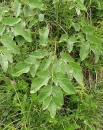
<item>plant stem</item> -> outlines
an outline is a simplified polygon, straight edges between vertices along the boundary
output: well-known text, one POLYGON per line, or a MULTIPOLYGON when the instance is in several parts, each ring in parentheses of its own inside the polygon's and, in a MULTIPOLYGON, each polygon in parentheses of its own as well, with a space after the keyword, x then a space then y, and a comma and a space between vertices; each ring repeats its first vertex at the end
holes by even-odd
POLYGON ((54 62, 56 54, 56 41, 55 39, 54 48, 54 54, 52 58, 52 82, 53 84, 54 72, 54 62))
POLYGON ((56 25, 57 36, 58 38, 59 34, 59 30, 58 19, 58 2, 57 2, 55 4, 54 2, 55 9, 55 13, 56 21, 57 27, 56 25))

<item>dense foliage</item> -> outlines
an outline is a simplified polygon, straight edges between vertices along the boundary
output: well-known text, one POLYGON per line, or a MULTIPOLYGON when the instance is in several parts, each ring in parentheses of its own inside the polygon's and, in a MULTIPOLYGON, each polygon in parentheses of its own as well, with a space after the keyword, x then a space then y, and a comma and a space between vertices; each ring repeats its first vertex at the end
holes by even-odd
POLYGON ((103 4, 102 0, 33 0, 13 0, 9 1, 2 1, 0 5, 0 75, 0 129, 6 130, 10 129, 11 130, 59 130, 99 130, 103 129, 103 91, 102 93, 103 87, 103 51, 103 4))

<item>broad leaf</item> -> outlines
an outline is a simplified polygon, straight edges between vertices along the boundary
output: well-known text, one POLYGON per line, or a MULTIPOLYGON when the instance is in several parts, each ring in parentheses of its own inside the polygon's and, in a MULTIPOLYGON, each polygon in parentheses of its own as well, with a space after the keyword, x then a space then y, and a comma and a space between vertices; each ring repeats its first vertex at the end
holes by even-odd
POLYGON ((0 56, 0 63, 2 68, 4 72, 6 72, 8 68, 8 61, 6 56, 1 53, 0 56))
POLYGON ((29 5, 31 9, 38 8, 40 10, 44 10, 44 6, 41 0, 24 0, 26 4, 28 4, 29 5))
POLYGON ((69 64, 62 61, 61 70, 61 71, 64 75, 67 74, 67 67, 65 67, 69 64))
POLYGON ((49 78, 50 77, 44 78, 39 77, 35 78, 32 82, 31 87, 31 91, 29 92, 33 93, 36 93, 42 86, 47 85, 49 78))
POLYGON ((86 39, 91 43, 97 43, 95 44, 101 43, 101 39, 100 41, 96 36, 90 35, 86 35, 86 39))
POLYGON ((68 77, 66 75, 60 72, 56 72, 58 73, 55 73, 55 75, 57 78, 58 79, 62 79, 68 77))
POLYGON ((35 58, 41 59, 48 55, 47 51, 42 49, 40 49, 36 50, 36 51, 31 53, 30 56, 37 57, 35 58))
POLYGON ((49 95, 48 98, 47 96, 43 102, 42 106, 43 110, 47 109, 51 101, 51 97, 49 95))
POLYGON ((73 24, 75 31, 79 31, 80 29, 80 24, 78 23, 73 23, 73 24))
POLYGON ((60 1, 58 0, 53 0, 53 4, 54 4, 60 1))
POLYGON ((0 22, 2 19, 2 14, 3 14, 2 10, 2 6, 0 4, 0 22))
POLYGON ((2 35, 5 29, 5 26, 1 24, 0 25, 0 37, 2 35))
POLYGON ((80 58, 82 62, 87 56, 89 52, 90 48, 90 43, 88 42, 84 42, 82 44, 81 42, 80 54, 80 58))
POLYGON ((26 17, 35 16, 34 10, 33 10, 28 6, 24 6, 23 10, 25 18, 26 17))
POLYGON ((39 14, 39 21, 44 21, 44 14, 39 14))
POLYGON ((44 59, 40 65, 39 69, 42 70, 47 70, 49 67, 52 61, 51 58, 47 58, 49 59, 44 59))
POLYGON ((95 46, 91 46, 91 50, 92 50, 95 56, 95 63, 97 63, 101 54, 101 48, 103 48, 99 45, 100 46, 96 46, 96 43, 95 46))
POLYGON ((63 59, 64 62, 68 62, 69 63, 74 61, 74 59, 68 54, 64 52, 61 52, 60 54, 62 59, 63 59))
POLYGON ((31 66, 30 69, 30 73, 32 77, 35 77, 37 70, 39 66, 39 62, 37 62, 31 66))
POLYGON ((20 22, 22 20, 20 18, 12 17, 4 17, 2 21, 3 24, 6 25, 12 26, 20 22))
POLYGON ((54 66, 55 73, 60 72, 61 72, 62 68, 61 70, 62 64, 62 60, 60 59, 55 58, 53 68, 54 66))
POLYGON ((13 73, 12 75, 16 77, 17 77, 24 73, 27 73, 30 69, 29 65, 25 62, 19 62, 19 64, 18 62, 14 68, 13 73))
POLYGON ((2 53, 6 56, 8 61, 12 63, 13 61, 13 56, 11 50, 7 49, 7 47, 3 46, 1 46, 0 49, 1 52, 2 50, 2 53))
POLYGON ((15 36, 22 35, 20 36, 24 37, 25 40, 29 42, 32 42, 31 34, 30 30, 26 29, 19 23, 15 25, 12 29, 13 32, 15 36))
POLYGON ((80 8, 76 7, 76 9, 75 7, 77 15, 80 15, 81 13, 80 8))
POLYGON ((52 99, 53 102, 55 103, 56 107, 60 109, 63 104, 63 102, 61 102, 59 98, 55 96, 53 96, 52 99))
POLYGON ((69 66, 75 70, 82 70, 81 66, 79 64, 75 62, 71 62, 70 61, 69 66))
POLYGON ((39 97, 39 101, 42 102, 46 99, 44 98, 46 98, 52 94, 52 86, 48 85, 47 85, 43 87, 40 92, 39 97))
POLYGON ((81 10, 87 11, 86 7, 84 5, 81 1, 82 0, 76 0, 77 4, 75 5, 81 10))
POLYGON ((56 113, 57 106, 56 105, 53 101, 51 101, 48 107, 49 113, 50 111, 50 115, 53 119, 55 117, 56 113))
POLYGON ((20 54, 20 51, 16 44, 12 39, 11 37, 5 34, 3 34, 1 38, 1 40, 2 44, 8 48, 8 49, 12 51, 12 53, 19 54, 20 54))
POLYGON ((31 64, 37 64, 37 61, 35 57, 29 56, 25 61, 26 63, 31 64))
POLYGON ((75 94, 76 92, 76 91, 70 80, 67 78, 63 79, 62 79, 58 81, 60 86, 66 93, 71 94, 75 94))
POLYGON ((25 41, 25 39, 21 36, 19 35, 15 37, 17 44, 20 46, 24 45, 25 41))
POLYGON ((13 6, 14 10, 14 14, 17 18, 20 14, 21 8, 21 3, 17 1, 19 0, 14 0, 14 8, 13 6))
POLYGON ((45 28, 39 30, 40 42, 41 45, 46 46, 48 42, 48 38, 49 32, 48 25, 47 27, 43 27, 45 28))
POLYGON ((13 63, 13 56, 10 50, 6 49, 3 51, 3 53, 7 58, 9 62, 13 63))
POLYGON ((5 14, 5 13, 9 12, 10 8, 9 9, 7 5, 6 7, 0 4, 0 21, 1 21, 3 17, 5 14))
POLYGON ((73 36, 69 38, 67 42, 68 44, 67 43, 67 48, 69 52, 70 53, 73 49, 73 45, 76 41, 77 43, 77 40, 75 36, 73 36))
POLYGON ((93 27, 89 26, 84 26, 82 29, 84 33, 88 34, 92 34, 96 31, 95 30, 93 27))
POLYGON ((45 78, 50 77, 50 74, 48 70, 44 70, 46 71, 39 71, 37 74, 38 77, 42 77, 45 78))
POLYGON ((60 103, 60 105, 63 105, 63 93, 60 87, 54 86, 53 85, 52 92, 53 97, 57 97, 60 103))
POLYGON ((83 33, 78 33, 78 38, 82 41, 84 42, 85 40, 83 33))
POLYGON ((78 70, 74 70, 73 73, 74 78, 76 79, 79 84, 83 84, 83 76, 82 71, 78 70))
POLYGON ((59 42, 66 42, 68 39, 68 35, 67 34, 63 34, 61 37, 59 42))

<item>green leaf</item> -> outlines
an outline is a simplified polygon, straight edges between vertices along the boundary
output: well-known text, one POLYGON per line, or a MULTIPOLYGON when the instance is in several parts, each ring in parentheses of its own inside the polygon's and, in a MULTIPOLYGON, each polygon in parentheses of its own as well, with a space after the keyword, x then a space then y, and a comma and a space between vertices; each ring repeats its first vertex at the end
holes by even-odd
POLYGON ((67 47, 67 48, 69 52, 70 53, 73 49, 73 45, 76 41, 77 43, 77 40, 75 36, 72 36, 68 39, 67 44, 68 42, 67 47))
POLYGON ((21 21, 21 19, 20 18, 12 17, 4 17, 2 21, 3 24, 6 25, 13 26, 21 21))
POLYGON ((77 4, 75 5, 81 10, 87 11, 86 7, 84 5, 81 1, 82 0, 76 0, 77 4))
POLYGON ((0 4, 0 21, 1 21, 3 17, 6 13, 10 11, 10 9, 7 5, 6 7, 4 6, 2 5, 4 4, 0 4))
POLYGON ((17 44, 20 46, 24 45, 25 41, 25 39, 21 36, 19 35, 15 37, 17 44))
MULTIPOLYGON (((26 17, 35 16, 34 10, 33 10, 28 6, 24 6, 23 10, 25 18, 26 17)), ((34 24, 35 24, 35 23, 34 22, 34 24)))
POLYGON ((36 51, 31 53, 30 56, 36 57, 37 59, 41 59, 48 55, 47 51, 42 49, 40 49, 36 50, 36 51))
POLYGON ((76 79, 78 83, 83 84, 83 76, 82 71, 78 70, 74 70, 73 73, 74 78, 76 79))
POLYGON ((42 70, 47 70, 49 67, 52 61, 51 58, 47 58, 49 59, 44 59, 40 65, 39 69, 42 70))
POLYGON ((73 24, 75 31, 79 31, 80 29, 80 24, 78 23, 73 23, 73 24))
POLYGON ((12 51, 12 53, 16 54, 20 54, 20 51, 16 44, 12 39, 11 37, 5 34, 3 34, 1 38, 1 40, 2 44, 8 48, 8 49, 12 51))
POLYGON ((60 1, 58 0, 53 0, 53 4, 54 4, 60 1))
POLYGON ((57 97, 59 101, 60 105, 59 106, 63 105, 63 93, 60 87, 54 86, 52 88, 52 93, 53 97, 57 97))
POLYGON ((61 37, 59 42, 66 42, 68 39, 68 35, 67 34, 63 34, 61 37))
POLYGON ((11 52, 12 51, 10 51, 6 49, 7 50, 3 51, 4 55, 6 56, 8 61, 11 63, 13 63, 13 56, 11 52))
POLYGON ((31 33, 32 32, 28 29, 26 29, 22 26, 24 25, 22 25, 20 23, 16 24, 12 29, 12 33, 13 32, 15 36, 22 35, 20 36, 24 37, 25 40, 29 42, 32 42, 31 33))
POLYGON ((19 62, 19 64, 18 62, 14 68, 13 73, 12 75, 16 77, 20 76, 21 74, 29 72, 30 68, 30 66, 25 62, 19 62))
POLYGON ((80 9, 77 7, 75 8, 76 10, 77 15, 80 15, 81 13, 80 9))
POLYGON ((74 59, 68 54, 64 52, 61 52, 60 54, 62 59, 63 59, 64 62, 69 62, 67 63, 74 62, 74 59))
POLYGON ((31 64, 37 64, 37 59, 35 57, 29 56, 25 61, 26 63, 31 64))
POLYGON ((95 44, 101 43, 101 39, 100 41, 96 36, 90 35, 86 35, 87 42, 88 41, 91 43, 97 43, 95 44))
POLYGON ((75 62, 71 62, 70 61, 69 66, 75 70, 82 70, 81 66, 79 64, 75 62))
POLYGON ((87 56, 89 52, 90 48, 90 43, 88 42, 83 42, 82 44, 81 42, 80 53, 80 58, 82 62, 87 56))
POLYGON ((0 4, 0 22, 2 19, 2 14, 3 14, 2 10, 2 6, 0 4))
POLYGON ((67 78, 63 79, 60 79, 62 80, 58 81, 60 86, 66 93, 71 94, 75 94, 76 92, 76 91, 72 84, 71 85, 71 81, 67 78))
POLYGON ((95 30, 93 27, 89 26, 84 26, 82 29, 85 34, 92 34, 96 31, 95 30))
POLYGON ((14 8, 13 6, 14 10, 14 14, 17 18, 20 14, 21 8, 21 3, 20 3, 16 0, 14 2, 14 8))
POLYGON ((48 98, 47 96, 43 102, 42 108, 43 110, 47 109, 51 101, 51 97, 49 95, 48 98))
POLYGON ((48 109, 50 111, 50 115, 53 119, 55 117, 56 113, 57 106, 56 105, 52 100, 49 104, 48 109))
POLYGON ((6 72, 8 68, 8 61, 6 56, 1 53, 0 56, 0 63, 2 68, 4 72, 6 72))
POLYGON ((78 37, 81 41, 85 41, 85 39, 83 33, 78 33, 78 37))
POLYGON ((50 77, 50 74, 48 70, 44 70, 46 71, 39 71, 37 74, 38 78, 39 77, 45 78, 50 77))
POLYGON ((101 53, 101 48, 103 48, 99 45, 98 47, 96 44, 93 46, 91 46, 91 50, 92 50, 95 56, 95 63, 97 63, 100 57, 101 53))
POLYGON ((55 104, 57 109, 58 107, 60 109, 63 104, 64 103, 61 103, 60 99, 58 99, 55 95, 54 97, 53 95, 52 100, 55 104))
POLYGON ((73 68, 68 64, 65 65, 66 71, 66 73, 65 73, 71 81, 73 78, 73 68))
POLYGON ((2 35, 5 29, 5 26, 1 24, 0 25, 0 37, 2 35))
POLYGON ((40 42, 41 45, 46 46, 48 42, 48 38, 49 32, 48 25, 47 27, 43 27, 45 28, 39 30, 40 42))
POLYGON ((12 63, 13 61, 13 56, 11 50, 8 50, 7 47, 3 46, 1 46, 0 48, 0 52, 1 50, 2 52, 6 57, 8 61, 12 63))
POLYGON ((26 4, 28 4, 29 5, 31 9, 38 8, 40 10, 44 10, 44 6, 41 0, 24 0, 26 4))
POLYGON ((45 98, 49 97, 52 93, 52 86, 48 85, 47 85, 43 87, 40 92, 39 96, 39 100, 40 102, 44 102, 45 98))
POLYGON ((37 62, 31 66, 30 69, 30 73, 32 77, 35 77, 37 70, 39 66, 39 62, 37 62))
POLYGON ((44 21, 44 14, 39 14, 39 21, 44 21))
POLYGON ((62 68, 62 60, 60 59, 55 58, 54 61, 54 67, 55 73, 60 72, 61 72, 62 68))
POLYGON ((58 79, 62 79, 68 77, 66 75, 60 72, 56 72, 58 73, 55 73, 55 75, 57 78, 58 79))
POLYGON ((47 85, 49 78, 50 77, 44 78, 38 77, 34 79, 31 86, 31 91, 30 92, 32 93, 36 93, 42 86, 47 85))

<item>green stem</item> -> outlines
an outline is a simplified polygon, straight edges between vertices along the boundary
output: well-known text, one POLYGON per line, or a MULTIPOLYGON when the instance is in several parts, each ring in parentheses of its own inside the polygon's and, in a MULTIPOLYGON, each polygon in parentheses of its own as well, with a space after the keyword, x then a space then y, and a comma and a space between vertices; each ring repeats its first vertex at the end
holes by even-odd
POLYGON ((59 35, 59 31, 58 18, 58 2, 56 2, 55 4, 54 2, 55 10, 55 14, 57 27, 56 29, 57 33, 57 38, 59 35))
POLYGON ((54 62, 56 54, 56 41, 55 39, 54 50, 54 54, 52 58, 52 82, 53 84, 54 72, 54 62))

